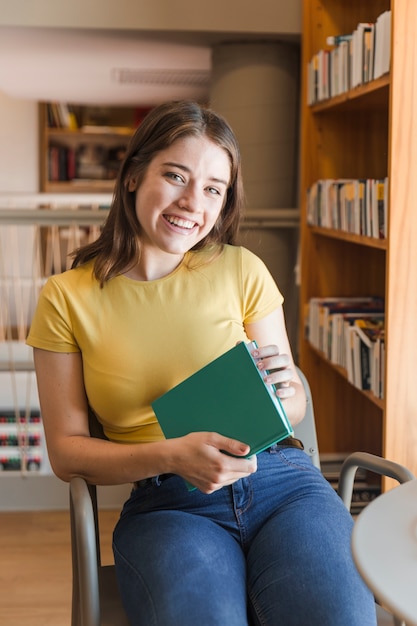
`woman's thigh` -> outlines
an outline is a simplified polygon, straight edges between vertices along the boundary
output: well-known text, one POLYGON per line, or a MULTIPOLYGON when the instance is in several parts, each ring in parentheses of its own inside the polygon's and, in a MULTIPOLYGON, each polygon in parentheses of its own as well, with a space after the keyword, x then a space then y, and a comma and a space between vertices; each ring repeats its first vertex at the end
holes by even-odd
POLYGON ((215 523, 202 517, 178 511, 157 511, 122 517, 114 533, 114 551, 117 575, 122 598, 132 626, 218 626, 222 624, 229 626, 246 626, 247 620, 246 568, 244 555, 237 541, 215 523))
MULTIPOLYGON (((266 462, 272 465, 282 464, 280 485, 275 483, 273 491, 277 490, 277 503, 274 513, 262 525, 252 539, 247 557, 249 602, 254 624, 296 626, 307 624, 311 626, 375 626, 376 622, 373 597, 358 574, 351 555, 351 534, 353 521, 340 498, 320 473, 310 466, 299 451, 282 450, 266 462)), ((270 499, 274 498, 269 487, 270 499)))

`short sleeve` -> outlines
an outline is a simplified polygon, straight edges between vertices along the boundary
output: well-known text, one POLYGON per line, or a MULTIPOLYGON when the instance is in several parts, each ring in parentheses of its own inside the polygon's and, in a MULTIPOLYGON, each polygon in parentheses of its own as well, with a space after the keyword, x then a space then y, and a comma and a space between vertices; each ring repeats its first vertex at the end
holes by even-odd
POLYGON ((244 306, 243 317, 245 323, 253 323, 265 317, 274 310, 282 305, 284 299, 276 284, 274 279, 263 261, 257 256, 245 248, 242 248, 242 280, 244 300, 244 306))
POLYGON ((79 348, 75 339, 71 323, 71 317, 67 299, 61 289, 58 282, 55 277, 51 277, 42 289, 31 325, 30 331, 26 341, 29 346, 57 352, 79 352, 79 348))

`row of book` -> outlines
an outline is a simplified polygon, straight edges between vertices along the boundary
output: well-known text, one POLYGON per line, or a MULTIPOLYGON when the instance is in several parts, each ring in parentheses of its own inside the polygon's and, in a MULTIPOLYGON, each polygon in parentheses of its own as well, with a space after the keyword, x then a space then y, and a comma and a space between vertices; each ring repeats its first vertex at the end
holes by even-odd
POLYGON ((47 126, 51 129, 76 130, 88 133, 95 133, 132 134, 134 128, 140 125, 144 118, 152 107, 128 107, 88 106, 84 106, 62 102, 54 101, 46 103, 47 126))
POLYGON ((316 297, 310 299, 306 316, 306 334, 311 345, 323 354, 332 363, 345 369, 348 380, 359 389, 371 391, 377 398, 384 398, 385 360, 385 346, 384 299, 377 297, 316 297))
POLYGON ((355 32, 328 38, 327 42, 330 48, 321 50, 313 56, 308 65, 308 75, 307 100, 309 105, 341 94, 360 85, 376 79, 390 71, 391 30, 391 11, 386 11, 377 18, 376 23, 359 23, 355 32))
MULTIPOLYGON (((355 475, 350 512, 354 516, 359 515, 365 507, 381 493, 381 487, 380 480, 375 481, 375 475, 368 471, 359 467, 355 475)), ((349 452, 340 453, 321 453, 320 458, 321 470, 323 475, 335 490, 338 491, 340 474, 343 463, 349 455, 349 452)))
POLYGON ((77 117, 72 107, 66 103, 62 102, 51 102, 47 104, 47 123, 49 128, 59 128, 73 130, 78 129, 78 122, 77 117))
POLYGON ((307 222, 311 225, 340 230, 363 236, 380 239, 385 239, 387 234, 388 184, 388 177, 381 179, 325 179, 316 181, 307 191, 307 222))
POLYGON ((92 143, 79 145, 77 148, 60 144, 51 144, 48 149, 48 180, 52 182, 61 181, 70 181, 76 179, 103 180, 114 180, 119 170, 126 148, 123 144, 111 147, 107 147, 101 144, 92 143))
POLYGON ((43 449, 43 442, 44 438, 43 429, 41 422, 40 412, 36 410, 32 410, 29 415, 25 415, 24 411, 17 411, 0 409, 0 471, 15 471, 19 470, 34 471, 40 471, 42 464, 44 454, 43 449))

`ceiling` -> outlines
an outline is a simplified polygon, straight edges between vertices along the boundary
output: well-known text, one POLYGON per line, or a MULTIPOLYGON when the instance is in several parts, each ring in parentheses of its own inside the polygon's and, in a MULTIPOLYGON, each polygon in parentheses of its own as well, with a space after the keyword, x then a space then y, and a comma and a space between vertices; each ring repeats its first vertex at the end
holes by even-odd
POLYGON ((0 27, 0 90, 11 97, 41 101, 58 100, 83 104, 134 104, 144 106, 154 105, 171 98, 194 98, 200 100, 208 99, 211 69, 211 48, 209 40, 202 44, 179 36, 167 38, 163 35, 125 31, 115 31, 79 29, 22 27, 0 27))

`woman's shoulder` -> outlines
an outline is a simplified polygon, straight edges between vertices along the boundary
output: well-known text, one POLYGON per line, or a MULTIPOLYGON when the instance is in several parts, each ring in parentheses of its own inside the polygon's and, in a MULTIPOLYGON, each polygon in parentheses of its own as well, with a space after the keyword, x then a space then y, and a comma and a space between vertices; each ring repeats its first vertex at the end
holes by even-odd
POLYGON ((233 269, 241 275, 248 275, 258 276, 268 272, 265 263, 253 252, 244 246, 227 244, 216 244, 202 250, 191 253, 188 261, 187 266, 194 269, 198 268, 202 270, 204 267, 206 272, 226 272, 230 275, 233 269))
POLYGON ((57 289, 65 292, 75 289, 79 289, 82 284, 91 286, 97 282, 94 276, 93 269, 93 263, 90 262, 76 268, 66 270, 60 273, 51 275, 47 280, 44 289, 57 289))
POLYGON ((196 261, 201 260, 224 262, 230 262, 234 261, 238 263, 244 262, 255 263, 262 263, 261 259, 253 252, 241 245, 223 244, 214 244, 201 250, 190 253, 196 261))
POLYGON ((232 245, 225 245, 224 247, 225 261, 229 262, 233 261, 240 264, 244 270, 248 270, 251 271, 256 269, 261 270, 267 267, 259 256, 244 246, 232 245))

